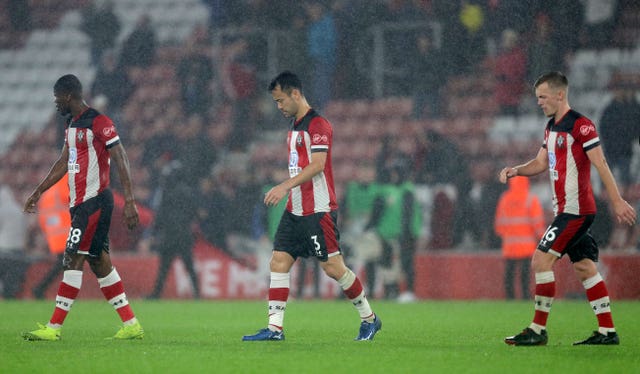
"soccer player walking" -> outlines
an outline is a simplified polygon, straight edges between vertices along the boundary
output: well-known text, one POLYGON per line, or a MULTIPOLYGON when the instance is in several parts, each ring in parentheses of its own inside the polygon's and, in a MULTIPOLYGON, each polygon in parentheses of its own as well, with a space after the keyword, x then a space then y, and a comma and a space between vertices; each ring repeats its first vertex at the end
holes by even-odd
POLYGON ((115 334, 114 339, 139 339, 143 337, 144 331, 135 316, 125 294, 123 283, 109 256, 108 235, 113 207, 113 195, 109 188, 110 158, 116 163, 125 199, 124 216, 130 230, 137 226, 139 219, 133 194, 128 159, 112 120, 87 105, 82 96, 82 84, 76 76, 68 74, 58 79, 54 86, 54 92, 56 108, 61 115, 68 116, 65 140, 60 156, 55 162, 47 175, 28 198, 24 207, 25 212, 34 213, 40 196, 68 173, 71 225, 63 258, 63 276, 56 298, 56 306, 50 321, 36 330, 21 334, 25 340, 36 340, 53 341, 60 340, 62 325, 80 290, 82 282, 83 265, 86 260, 97 278, 100 288, 106 299, 116 310, 125 325, 115 334))
POLYGON ((243 341, 284 340, 283 320, 290 289, 290 270, 298 257, 315 257, 326 274, 338 282, 347 298, 351 301, 359 313, 361 321, 359 333, 355 340, 372 340, 382 326, 381 320, 372 311, 359 278, 345 264, 340 250, 337 223, 337 205, 334 185, 331 159, 333 130, 331 124, 311 107, 305 98, 299 78, 293 73, 286 71, 278 75, 269 85, 269 90, 278 108, 285 117, 292 117, 292 122, 287 138, 289 160, 288 164, 290 178, 275 186, 265 194, 264 203, 268 206, 276 205, 288 194, 288 200, 277 230, 270 265, 270 285, 268 293, 268 326, 255 334, 244 336, 243 341))
POLYGON ((542 237, 532 258, 532 267, 535 274, 535 311, 532 323, 519 334, 505 338, 505 343, 519 346, 546 345, 548 338, 546 328, 547 320, 555 294, 556 286, 553 269, 555 262, 566 254, 571 260, 576 275, 585 288, 587 298, 597 318, 599 328, 591 336, 573 345, 610 345, 619 344, 619 338, 615 329, 610 308, 610 298, 604 281, 595 264, 598 260, 598 246, 588 231, 597 212, 590 177, 591 165, 595 166, 609 197, 615 216, 619 222, 631 225, 636 223, 636 212, 621 196, 605 158, 595 126, 588 118, 571 109, 568 100, 568 79, 560 72, 549 72, 539 77, 534 86, 538 104, 549 119, 546 127, 543 144, 536 157, 526 163, 513 167, 505 167, 499 174, 499 180, 503 183, 515 176, 533 176, 549 170, 555 218, 542 237))

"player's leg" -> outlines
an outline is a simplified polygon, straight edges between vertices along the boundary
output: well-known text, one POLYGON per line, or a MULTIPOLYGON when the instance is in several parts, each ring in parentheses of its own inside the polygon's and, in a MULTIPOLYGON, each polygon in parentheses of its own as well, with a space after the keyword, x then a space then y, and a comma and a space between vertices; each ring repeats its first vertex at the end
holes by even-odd
POLYGON ((283 328, 284 316, 287 302, 290 291, 290 270, 296 260, 292 255, 286 252, 278 250, 273 250, 270 262, 270 283, 268 293, 268 325, 266 328, 259 330, 256 334, 243 336, 243 341, 260 341, 281 340, 285 339, 283 328))
POLYGON ((530 325, 518 334, 505 338, 505 344, 523 346, 540 345, 546 345, 548 340, 546 328, 547 321, 555 295, 556 287, 555 278, 552 270, 554 262, 559 258, 553 254, 536 250, 532 259, 532 266, 535 276, 534 316, 530 325))
POLYGON ((82 270, 84 262, 86 256, 81 254, 65 252, 63 256, 63 278, 59 286, 57 294, 55 299, 56 303, 54 310, 49 322, 46 325, 38 324, 39 328, 32 331, 21 334, 25 340, 42 341, 53 341, 60 340, 62 326, 69 312, 77 297, 82 285, 82 270))
POLYGON ((598 324, 598 330, 593 332, 591 336, 584 340, 576 342, 573 345, 615 345, 619 344, 619 338, 614 325, 610 305, 610 297, 604 280, 598 270, 596 264, 598 257, 598 251, 596 242, 588 233, 569 253, 576 275, 583 285, 586 291, 586 295, 591 307, 595 314, 598 324))
POLYGON ((96 197, 71 209, 71 225, 63 258, 63 278, 59 286, 56 298, 56 306, 49 322, 45 325, 38 324, 40 328, 22 335, 27 340, 59 340, 61 335, 61 328, 81 288, 83 273, 83 265, 90 246, 97 215, 100 208, 96 197))
POLYGON ((116 334, 113 338, 118 339, 139 339, 143 337, 144 332, 133 311, 128 301, 125 291, 124 286, 119 274, 116 269, 112 264, 109 253, 109 244, 108 235, 113 207, 113 196, 109 190, 106 190, 96 197, 99 208, 92 216, 87 234, 92 236, 91 244, 87 260, 93 273, 96 275, 101 291, 106 299, 114 308, 118 314, 124 325, 116 334))
POLYGON ((296 216, 285 210, 282 216, 275 234, 274 248, 270 262, 270 282, 268 294, 268 325, 266 328, 259 330, 256 334, 243 336, 242 341, 259 341, 282 340, 285 338, 283 328, 284 314, 290 290, 290 270, 297 258, 296 249, 300 247, 300 236, 298 232, 301 218, 296 216))
POLYGON ((139 339, 143 338, 144 332, 131 307, 125 292, 124 286, 119 274, 116 269, 112 264, 109 254, 107 250, 103 250, 99 257, 90 257, 88 261, 92 270, 96 276, 99 284, 100 289, 106 299, 115 309, 123 323, 123 327, 112 337, 115 339, 139 339))
POLYGON ((382 323, 372 310, 365 293, 364 288, 360 280, 353 271, 346 266, 342 254, 337 254, 328 258, 326 262, 321 262, 320 265, 325 273, 330 277, 336 280, 342 289, 344 294, 352 303, 357 310, 360 316, 361 324, 359 333, 355 340, 373 340, 374 336, 382 328, 382 323))

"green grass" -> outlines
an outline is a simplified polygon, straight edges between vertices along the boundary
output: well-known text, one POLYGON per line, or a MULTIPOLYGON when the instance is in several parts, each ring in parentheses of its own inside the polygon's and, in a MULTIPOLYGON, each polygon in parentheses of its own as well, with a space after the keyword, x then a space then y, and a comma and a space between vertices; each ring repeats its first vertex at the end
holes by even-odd
POLYGON ((78 300, 68 318, 60 342, 26 342, 21 339, 20 332, 35 328, 35 321, 46 322, 53 308, 53 301, 0 301, 0 373, 44 372, 67 373, 197 373, 205 372, 266 373, 442 373, 634 373, 640 369, 640 332, 640 302, 616 301, 613 305, 614 319, 621 338, 621 346, 571 346, 573 341, 587 337, 596 326, 595 318, 586 301, 557 300, 551 313, 549 327, 550 345, 543 347, 514 347, 505 345, 502 339, 519 331, 529 323, 533 312, 531 302, 455 301, 429 301, 412 304, 399 304, 373 300, 372 305, 383 321, 383 329, 372 342, 353 342, 359 322, 356 312, 347 301, 290 301, 285 320, 286 341, 281 342, 241 342, 242 335, 254 332, 266 325, 266 303, 257 301, 236 302, 214 301, 155 301, 133 300, 132 304, 147 333, 142 341, 110 341, 103 338, 113 335, 120 324, 116 314, 105 301, 78 300))

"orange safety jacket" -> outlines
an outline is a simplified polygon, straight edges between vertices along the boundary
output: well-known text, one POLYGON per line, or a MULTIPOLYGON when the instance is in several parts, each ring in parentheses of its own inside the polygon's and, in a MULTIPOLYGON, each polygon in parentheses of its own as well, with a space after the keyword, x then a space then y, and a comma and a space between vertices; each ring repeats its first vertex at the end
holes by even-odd
POLYGON ((66 247, 66 243, 71 225, 71 219, 69 209, 69 191, 67 175, 65 175, 60 181, 43 193, 38 203, 38 222, 45 236, 51 253, 56 254, 63 253, 66 247))
POLYGON ((531 257, 536 248, 537 244, 545 229, 543 209, 538 198, 529 192, 529 182, 527 177, 514 177, 509 180, 509 189, 502 194, 497 205, 494 225, 496 233, 502 238, 502 249, 503 257, 511 259, 519 259, 531 257))

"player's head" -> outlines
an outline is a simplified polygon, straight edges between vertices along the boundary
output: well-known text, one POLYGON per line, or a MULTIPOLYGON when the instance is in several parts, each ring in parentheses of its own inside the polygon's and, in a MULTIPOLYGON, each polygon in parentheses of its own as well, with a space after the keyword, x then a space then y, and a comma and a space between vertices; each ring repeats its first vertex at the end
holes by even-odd
POLYGON ((54 92, 56 108, 63 115, 68 115, 71 111, 70 104, 72 100, 82 100, 82 85, 78 78, 75 75, 69 74, 59 78, 54 85, 54 92))
POLYGON ((302 95, 302 83, 297 75, 289 71, 284 71, 274 78, 269 85, 269 91, 271 92, 278 88, 282 91, 291 96, 292 91, 295 89, 299 91, 302 95))
POLYGON ((566 76, 559 72, 548 72, 539 77, 534 84, 535 94, 539 105, 547 117, 554 117, 562 105, 567 105, 568 83, 566 76))
POLYGON ((276 103, 278 108, 283 114, 286 117, 290 117, 295 116, 298 112, 304 96, 302 90, 302 85, 300 79, 293 73, 289 71, 284 71, 274 78, 269 85, 269 91, 271 92, 273 99, 276 103))
POLYGON ((561 89, 568 90, 568 84, 569 86, 568 80, 565 75, 560 72, 556 71, 551 71, 553 72, 548 72, 542 75, 538 78, 534 84, 534 88, 538 88, 541 84, 547 83, 551 87, 555 89, 561 89))

